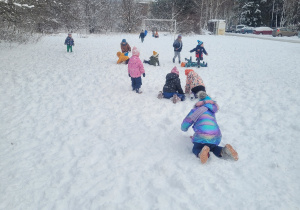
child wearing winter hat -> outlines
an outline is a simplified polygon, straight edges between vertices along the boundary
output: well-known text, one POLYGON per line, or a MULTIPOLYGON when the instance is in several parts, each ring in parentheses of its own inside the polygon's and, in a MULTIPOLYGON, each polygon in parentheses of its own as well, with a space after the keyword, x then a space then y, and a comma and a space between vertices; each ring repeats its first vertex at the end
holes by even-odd
POLYGON ((151 59, 147 61, 148 60, 144 60, 144 63, 148 63, 148 64, 156 66, 156 63, 159 67, 159 54, 157 52, 153 51, 153 55, 149 58, 151 59))
POLYGON ((131 48, 129 44, 127 43, 126 39, 123 39, 121 43, 121 48, 122 54, 123 52, 125 56, 128 56, 128 53, 131 52, 131 48))
POLYGON ((185 93, 191 95, 191 97, 193 96, 197 98, 197 93, 200 91, 205 91, 205 86, 202 79, 196 72, 191 69, 187 69, 185 70, 186 80, 185 93))
POLYGON ((142 83, 141 75, 143 74, 143 77, 145 77, 145 72, 143 64, 139 57, 140 53, 136 47, 133 47, 132 53, 132 57, 129 59, 128 66, 128 74, 130 78, 131 76, 132 86, 132 90, 135 91, 137 92, 135 93, 142 93, 140 90, 142 83))
POLYGON ((203 42, 199 40, 197 40, 198 44, 195 48, 190 51, 191 52, 197 51, 196 52, 196 58, 198 66, 200 66, 200 59, 202 62, 203 58, 203 52, 207 57, 208 55, 208 54, 205 49, 203 45, 203 42))
POLYGON ((166 76, 166 82, 163 88, 163 91, 160 91, 158 95, 159 100, 160 99, 163 98, 172 99, 173 103, 177 103, 179 101, 183 101, 185 100, 185 96, 181 87, 180 79, 179 76, 179 72, 176 66, 171 70, 171 73, 168 73, 166 76))
POLYGON ((67 52, 70 52, 68 51, 72 52, 72 46, 74 46, 74 38, 73 40, 72 35, 73 34, 69 33, 67 38, 66 39, 64 44, 67 45, 67 52))
POLYGON ((212 100, 203 90, 197 93, 200 100, 196 105, 190 112, 183 121, 181 126, 181 130, 186 132, 192 124, 195 133, 191 138, 194 145, 192 151, 196 156, 200 158, 202 164, 206 163, 209 157, 209 151, 213 152, 217 157, 229 157, 237 161, 238 159, 238 154, 233 148, 230 144, 226 144, 225 147, 217 146, 220 144, 222 136, 214 114, 218 111, 218 107, 216 103, 213 104, 205 103, 206 100, 212 100))
POLYGON ((129 57, 124 55, 124 53, 118 52, 117 51, 117 55, 119 58, 117 62, 117 64, 120 64, 124 62, 126 64, 128 64, 129 60, 129 57))
POLYGON ((175 60, 178 55, 179 63, 180 65, 181 61, 180 53, 182 49, 183 44, 182 41, 182 36, 180 35, 179 34, 176 40, 175 40, 173 44, 174 50, 173 64, 174 62, 175 64, 175 60))

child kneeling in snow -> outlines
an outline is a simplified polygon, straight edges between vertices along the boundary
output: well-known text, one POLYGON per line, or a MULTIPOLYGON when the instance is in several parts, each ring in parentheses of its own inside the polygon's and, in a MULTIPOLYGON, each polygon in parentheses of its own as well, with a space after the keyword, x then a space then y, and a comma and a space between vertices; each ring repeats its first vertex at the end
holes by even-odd
POLYGON ((186 81, 185 92, 186 94, 190 94, 191 98, 197 98, 197 93, 200 91, 205 91, 205 86, 202 79, 194 70, 190 69, 186 69, 185 72, 186 77, 187 75, 186 81))
POLYGON ((144 60, 144 63, 148 63, 148 64, 156 66, 156 63, 159 67, 159 61, 158 57, 159 59, 159 54, 157 52, 153 51, 153 55, 151 56, 149 61, 144 60))
POLYGON ((221 157, 228 156, 232 158, 237 161, 238 159, 238 154, 229 143, 222 147, 218 146, 221 141, 222 136, 214 114, 218 111, 218 106, 216 103, 210 104, 206 103, 206 100, 211 100, 211 98, 207 95, 205 91, 201 91, 196 94, 200 100, 196 105, 190 112, 183 121, 181 127, 181 131, 187 131, 192 124, 195 133, 191 138, 194 145, 192 150, 195 155, 200 158, 202 164, 206 163, 209 157, 209 151, 213 152, 217 157, 221 157))
POLYGON ((144 78, 145 76, 145 72, 143 64, 139 57, 140 53, 136 47, 133 47, 132 53, 132 57, 129 59, 128 66, 128 73, 129 77, 131 77, 133 92, 135 89, 136 93, 143 93, 139 90, 142 84, 141 74, 142 76, 142 73, 144 78))
POLYGON ((125 62, 125 64, 128 64, 129 60, 129 57, 124 55, 124 53, 118 52, 117 51, 117 55, 119 58, 117 62, 117 64, 119 64, 125 62))
POLYGON ((163 88, 163 91, 160 91, 157 97, 160 99, 165 98, 169 99, 171 98, 173 102, 173 103, 177 103, 179 101, 183 101, 185 100, 185 96, 183 90, 182 90, 180 81, 179 76, 179 72, 176 66, 171 70, 171 73, 168 73, 166 76, 166 82, 163 88))

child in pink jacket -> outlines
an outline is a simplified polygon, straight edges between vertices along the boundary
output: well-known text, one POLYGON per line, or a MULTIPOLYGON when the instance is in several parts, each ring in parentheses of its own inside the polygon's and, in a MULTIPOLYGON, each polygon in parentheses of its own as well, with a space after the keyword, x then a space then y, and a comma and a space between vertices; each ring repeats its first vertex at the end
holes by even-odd
POLYGON ((132 57, 129 59, 128 66, 128 71, 129 77, 131 77, 133 92, 135 89, 136 93, 143 93, 139 90, 142 84, 141 74, 142 76, 142 73, 144 78, 145 76, 145 72, 143 64, 139 57, 140 53, 136 47, 133 47, 132 53, 132 57))

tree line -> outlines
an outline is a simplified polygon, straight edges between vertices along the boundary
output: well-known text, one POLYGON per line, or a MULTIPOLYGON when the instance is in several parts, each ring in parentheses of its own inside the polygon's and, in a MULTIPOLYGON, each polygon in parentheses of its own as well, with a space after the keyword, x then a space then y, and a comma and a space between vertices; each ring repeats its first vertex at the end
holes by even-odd
POLYGON ((158 0, 143 2, 146 0, 54 0, 0 0, 0 40, 24 42, 35 33, 53 33, 63 31, 86 33, 121 32, 136 32, 142 29, 142 20, 147 18, 158 19, 175 19, 177 22, 177 31, 181 33, 201 33, 201 30, 207 28, 207 22, 212 19, 222 19, 226 20, 227 26, 239 24, 244 24, 255 27, 260 26, 268 26, 272 27, 287 26, 299 27, 300 23, 300 0, 184 0, 158 0))

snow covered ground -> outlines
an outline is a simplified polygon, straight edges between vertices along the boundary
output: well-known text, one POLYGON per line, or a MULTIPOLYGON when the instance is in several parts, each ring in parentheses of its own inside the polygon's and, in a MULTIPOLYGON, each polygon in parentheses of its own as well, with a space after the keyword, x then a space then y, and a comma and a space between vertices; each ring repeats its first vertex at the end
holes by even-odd
MULTIPOLYGON (((6 210, 19 209, 68 209, 72 210, 93 209, 219 209, 300 209, 300 168, 299 163, 300 105, 300 44, 230 36, 184 36, 182 57, 195 56, 188 51, 196 46, 198 39, 202 40, 209 55, 203 58, 209 63, 207 68, 194 69, 203 78, 208 94, 218 102, 220 109, 216 116, 223 135, 221 146, 230 143, 238 151, 240 159, 236 162, 217 158, 213 154, 204 166, 191 152, 192 146, 189 136, 193 134, 192 128, 186 134, 180 130, 181 122, 196 102, 188 100, 174 105, 170 100, 156 98, 158 91, 162 89, 166 75, 175 66, 172 62, 173 50, 172 45, 174 36, 161 34, 159 40, 148 36, 142 44, 136 35, 122 35, 118 34, 96 35, 83 38, 73 35, 76 44, 73 53, 67 53, 64 44, 65 34, 43 37, 39 43, 9 47, 4 42, 0 45, 0 209, 6 210), (146 75, 143 79, 142 94, 132 93, 126 65, 116 65, 120 42, 123 38, 141 51, 141 59, 148 59, 154 50, 160 54, 161 67, 145 65, 146 75)), ((176 64, 180 71, 181 84, 185 85, 184 68, 176 64)))

